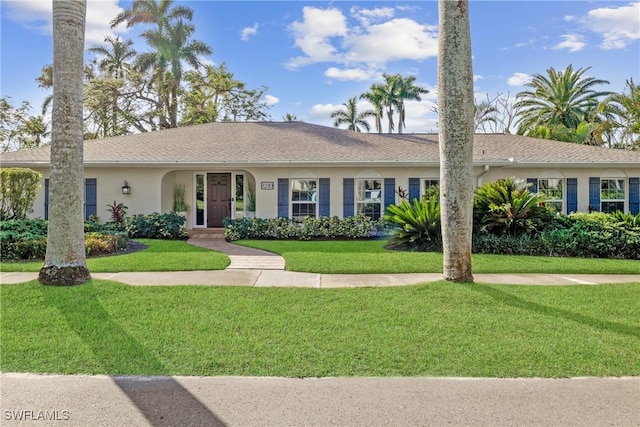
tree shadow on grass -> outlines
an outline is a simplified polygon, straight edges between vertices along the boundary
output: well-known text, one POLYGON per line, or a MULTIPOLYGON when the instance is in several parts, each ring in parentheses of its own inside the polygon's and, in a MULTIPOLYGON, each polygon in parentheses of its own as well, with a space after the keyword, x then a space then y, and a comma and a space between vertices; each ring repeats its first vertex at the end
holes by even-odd
POLYGON ((508 293, 497 288, 482 284, 475 283, 471 284, 464 284, 467 288, 487 295, 504 304, 520 309, 529 311, 533 313, 550 317, 562 319, 577 323, 593 328, 630 336, 640 338, 640 328, 623 323, 599 319, 591 317, 564 309, 551 307, 526 300, 508 293))
MULTIPOLYGON (((122 374, 122 357, 134 362, 147 372, 157 372, 167 376, 169 371, 159 358, 133 337, 117 323, 105 309, 97 297, 95 287, 97 283, 93 281, 77 287, 41 287, 46 303, 58 309, 71 329, 91 350, 97 362, 104 371, 122 374)), ((172 377, 162 376, 148 378, 112 375, 111 378, 114 382, 153 426, 225 426, 224 422, 213 413, 199 400, 172 377)))

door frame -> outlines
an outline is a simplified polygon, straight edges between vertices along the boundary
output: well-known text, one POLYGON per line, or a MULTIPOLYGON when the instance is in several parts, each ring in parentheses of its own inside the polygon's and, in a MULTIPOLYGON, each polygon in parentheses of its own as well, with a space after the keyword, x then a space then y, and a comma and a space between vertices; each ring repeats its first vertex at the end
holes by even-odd
POLYGON ((207 174, 229 174, 231 179, 230 184, 231 190, 230 188, 231 206, 230 216, 233 220, 236 215, 236 188, 235 184, 237 175, 244 175, 245 179, 249 175, 249 171, 239 170, 205 170, 201 171, 193 171, 192 183, 193 189, 192 205, 194 208, 192 215, 192 228, 208 228, 208 195, 207 174), (203 175, 204 179, 204 201, 203 224, 197 224, 197 175, 203 175))

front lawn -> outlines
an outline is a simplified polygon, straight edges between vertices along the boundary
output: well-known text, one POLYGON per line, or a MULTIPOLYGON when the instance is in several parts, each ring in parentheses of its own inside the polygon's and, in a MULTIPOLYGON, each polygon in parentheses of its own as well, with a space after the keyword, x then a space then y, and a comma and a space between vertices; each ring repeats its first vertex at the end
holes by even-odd
POLYGON ((44 287, 35 281, 25 284, 0 286, 2 372, 127 375, 228 375, 306 377, 345 376, 557 377, 588 376, 640 376, 640 283, 597 286, 548 287, 437 283, 403 287, 330 290, 226 287, 132 287, 109 281, 95 280, 77 287, 44 287))
MULTIPOLYGON (((90 271, 95 273, 107 272, 174 271, 213 270, 223 270, 229 265, 230 261, 227 255, 191 245, 184 241, 174 240, 136 239, 136 241, 144 244, 149 247, 140 251, 128 254, 94 258, 87 259, 87 264, 90 271)), ((3 262, 1 268, 3 272, 38 272, 42 266, 42 261, 35 262, 3 262)))
MULTIPOLYGON (((442 271, 442 253, 393 251, 385 249, 386 240, 322 241, 252 240, 242 240, 233 243, 266 250, 279 254, 285 258, 287 270, 328 274, 347 273, 437 273, 442 271)), ((538 273, 561 274, 640 274, 640 261, 632 260, 572 258, 477 254, 473 254, 473 272, 478 273, 538 273)))

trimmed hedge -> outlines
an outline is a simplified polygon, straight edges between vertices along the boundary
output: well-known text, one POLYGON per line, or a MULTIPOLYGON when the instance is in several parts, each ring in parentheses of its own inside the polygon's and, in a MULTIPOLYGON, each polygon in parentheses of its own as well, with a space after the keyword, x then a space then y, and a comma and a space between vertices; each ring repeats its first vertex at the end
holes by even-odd
POLYGON ((306 217, 301 224, 286 218, 275 218, 271 219, 253 218, 232 219, 226 218, 223 222, 225 230, 225 238, 228 242, 243 239, 295 239, 299 240, 330 239, 354 239, 375 237, 384 234, 386 226, 384 220, 374 220, 365 216, 360 215, 341 219, 337 217, 306 217))
POLYGON ((182 216, 172 212, 163 214, 155 213, 147 215, 139 214, 126 218, 124 228, 130 238, 139 238, 162 239, 179 240, 188 238, 184 226, 186 219, 182 216))

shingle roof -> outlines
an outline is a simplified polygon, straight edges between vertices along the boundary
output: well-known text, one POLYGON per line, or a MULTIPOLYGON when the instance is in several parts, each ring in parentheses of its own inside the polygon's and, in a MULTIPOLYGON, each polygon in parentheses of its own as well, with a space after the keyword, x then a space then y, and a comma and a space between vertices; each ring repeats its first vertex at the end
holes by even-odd
MULTIPOLYGON (((334 165, 352 165, 362 163, 385 165, 439 164, 438 134, 386 134, 360 133, 300 122, 254 122, 232 123, 222 122, 95 140, 84 141, 84 161, 86 166, 131 165, 165 166, 170 165, 178 166, 224 164, 229 166, 246 164, 265 165, 330 163, 334 165)), ((474 139, 474 164, 557 165, 574 166, 595 165, 640 166, 640 153, 538 139, 508 134, 475 134, 474 139)), ((6 165, 48 164, 50 155, 49 146, 0 154, 0 163, 6 165)))

